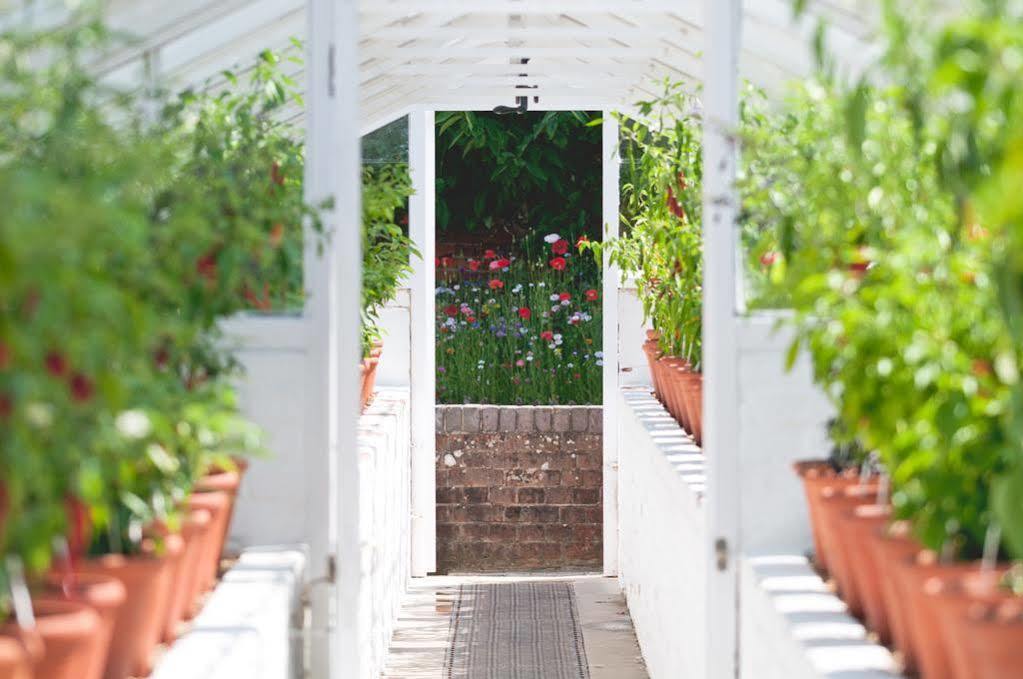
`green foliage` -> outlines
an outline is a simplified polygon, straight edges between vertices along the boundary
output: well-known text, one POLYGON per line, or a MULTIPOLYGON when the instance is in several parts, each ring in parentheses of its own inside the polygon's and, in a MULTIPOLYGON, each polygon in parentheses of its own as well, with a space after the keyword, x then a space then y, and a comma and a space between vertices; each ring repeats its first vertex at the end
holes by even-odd
POLYGON ((966 18, 934 31, 922 15, 904 12, 893 1, 885 5, 886 54, 869 77, 848 85, 825 73, 797 89, 775 121, 746 140, 747 173, 741 183, 747 217, 760 229, 751 251, 778 299, 789 299, 796 312, 797 344, 811 353, 816 381, 832 396, 849 437, 876 451, 892 476, 892 499, 899 516, 911 518, 923 542, 936 549, 951 547, 964 556, 978 556, 989 526, 996 521, 1005 528, 1008 547, 1023 555, 1019 468, 1020 435, 1015 431, 1020 338, 1011 332, 1021 307, 1013 297, 1020 288, 1009 259, 1011 227, 1004 206, 1017 201, 1021 167, 1006 163, 1018 127, 1019 68, 999 50, 1019 48, 1019 18, 976 10, 966 18))
POLYGON ((588 125, 596 115, 583 112, 548 112, 501 116, 491 113, 463 112, 437 113, 437 227, 439 231, 470 232, 499 229, 507 231, 521 240, 530 234, 557 230, 567 239, 581 235, 599 236, 601 203, 601 135, 600 128, 588 125))
POLYGON ((373 343, 382 340, 382 332, 379 325, 379 312, 387 302, 394 298, 402 281, 412 271, 411 258, 421 256, 409 237, 396 222, 396 212, 406 210, 408 197, 412 194, 411 180, 406 165, 383 165, 378 167, 368 166, 363 169, 362 216, 363 240, 362 313, 363 355, 368 356, 373 343))
POLYGON ((600 297, 600 272, 591 259, 574 253, 569 241, 559 238, 536 253, 528 246, 523 246, 524 256, 502 255, 497 247, 460 263, 442 260, 437 291, 437 396, 440 403, 482 403, 506 405, 595 404, 602 403, 602 309, 600 297))
POLYGON ((699 122, 695 108, 695 99, 679 84, 665 81, 662 93, 657 99, 638 103, 638 117, 621 119, 622 193, 622 220, 626 233, 619 239, 587 245, 600 259, 605 252, 625 275, 635 275, 645 316, 660 333, 662 348, 667 354, 683 357, 698 367, 701 360, 702 324, 702 247, 701 196, 702 164, 699 122))

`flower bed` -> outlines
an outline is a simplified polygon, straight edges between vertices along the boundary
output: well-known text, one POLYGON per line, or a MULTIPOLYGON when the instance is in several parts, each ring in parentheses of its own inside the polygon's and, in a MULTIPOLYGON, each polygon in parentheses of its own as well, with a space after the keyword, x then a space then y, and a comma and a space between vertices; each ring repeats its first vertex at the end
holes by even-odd
POLYGON ((550 251, 532 256, 506 256, 490 249, 478 254, 438 259, 437 316, 437 393, 440 403, 479 403, 513 405, 568 404, 600 404, 603 357, 599 273, 592 261, 571 252, 578 249, 554 233, 545 238, 550 251))

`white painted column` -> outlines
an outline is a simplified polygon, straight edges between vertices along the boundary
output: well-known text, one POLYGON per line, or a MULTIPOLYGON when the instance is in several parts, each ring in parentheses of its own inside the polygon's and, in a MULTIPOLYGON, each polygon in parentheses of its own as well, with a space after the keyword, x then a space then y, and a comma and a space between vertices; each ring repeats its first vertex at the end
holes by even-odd
MULTIPOLYGON (((604 366, 603 371, 603 571, 606 576, 618 575, 618 419, 617 415, 620 359, 618 310, 620 275, 618 267, 611 264, 606 253, 603 262, 602 293, 603 335, 604 366)), ((605 241, 619 236, 619 209, 620 193, 619 182, 620 158, 618 154, 619 126, 611 111, 603 111, 602 137, 602 217, 605 241)))
POLYGON ((740 551, 738 427, 735 419, 738 414, 736 293, 736 264, 738 196, 734 186, 737 159, 736 130, 738 123, 738 58, 741 41, 742 0, 705 0, 706 33, 704 94, 703 179, 703 231, 704 235, 703 308, 704 447, 708 465, 706 502, 708 552, 706 677, 720 679, 737 677, 738 629, 738 588, 737 557, 740 551))
POLYGON ((436 537, 435 404, 436 384, 435 327, 435 132, 433 111, 415 110, 409 116, 409 162, 415 194, 411 197, 409 214, 410 236, 423 256, 414 262, 411 283, 411 363, 410 376, 412 444, 412 559, 411 572, 413 576, 424 576, 436 570, 436 537))
POLYGON ((310 549, 309 579, 322 583, 312 588, 312 676, 316 679, 361 679, 366 676, 368 593, 363 586, 364 561, 361 549, 361 526, 357 444, 359 332, 361 265, 361 182, 358 125, 358 0, 311 0, 308 4, 306 177, 305 188, 308 200, 316 204, 333 197, 335 207, 324 217, 329 239, 321 257, 309 237, 305 256, 307 377, 305 440, 307 531, 310 549))

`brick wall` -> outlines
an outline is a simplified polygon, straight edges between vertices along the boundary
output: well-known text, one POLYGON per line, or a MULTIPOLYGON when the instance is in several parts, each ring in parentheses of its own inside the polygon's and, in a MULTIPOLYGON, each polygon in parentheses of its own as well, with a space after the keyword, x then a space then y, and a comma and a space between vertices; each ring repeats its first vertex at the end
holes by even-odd
POLYGON ((602 409, 598 407, 437 406, 437 553, 439 573, 556 569, 600 569, 602 552, 602 409))

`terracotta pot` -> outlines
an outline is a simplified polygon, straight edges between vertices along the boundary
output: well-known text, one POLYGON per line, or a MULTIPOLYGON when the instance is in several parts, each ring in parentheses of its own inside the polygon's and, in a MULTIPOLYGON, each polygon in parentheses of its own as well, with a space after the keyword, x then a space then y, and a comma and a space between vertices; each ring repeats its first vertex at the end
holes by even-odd
POLYGON ((194 493, 189 499, 188 506, 191 511, 204 510, 210 513, 210 522, 205 534, 205 539, 201 548, 201 554, 198 558, 199 563, 195 573, 193 586, 188 596, 189 608, 185 619, 190 619, 198 611, 195 607, 201 595, 215 584, 223 545, 223 537, 226 533, 231 511, 231 499, 228 493, 223 491, 194 493))
POLYGON ((649 340, 643 344, 643 350, 646 357, 653 387, 655 397, 663 404, 664 403, 663 388, 660 382, 660 371, 657 370, 656 364, 661 355, 657 340, 649 340))
POLYGON ((108 651, 117 617, 126 599, 126 589, 121 581, 111 576, 95 573, 77 572, 79 573, 51 574, 48 579, 53 591, 52 597, 61 597, 86 604, 99 614, 100 626, 100 640, 97 652, 89 664, 81 667, 80 679, 99 679, 103 674, 107 659, 108 651))
POLYGON ((682 359, 675 358, 669 362, 671 387, 675 393, 676 412, 672 414, 687 433, 692 435, 693 431, 692 413, 689 401, 689 383, 692 379, 692 373, 687 362, 682 359))
POLYGON ((814 560, 817 567, 825 574, 829 573, 827 553, 824 548, 822 536, 823 532, 822 515, 820 511, 821 497, 821 490, 828 486, 843 487, 859 483, 858 470, 849 470, 838 472, 827 460, 806 460, 794 462, 793 467, 803 484, 814 545, 814 560))
POLYGON ((20 641, 16 637, 0 634, 0 679, 33 679, 33 664, 28 653, 20 641))
POLYGON ((825 486, 820 492, 821 502, 819 508, 822 519, 822 536, 824 543, 824 549, 828 556, 829 569, 837 589, 852 615, 858 618, 863 618, 863 607, 861 598, 852 574, 854 568, 858 566, 860 555, 855 544, 851 542, 852 537, 843 530, 842 515, 852 511, 855 506, 873 503, 876 498, 878 486, 876 482, 844 486, 825 486))
MULTIPOLYGON (((925 586, 926 582, 957 566, 938 563, 936 555, 931 550, 922 550, 907 559, 902 559, 892 564, 899 596, 905 610, 911 650, 919 676, 923 679, 952 679, 953 675, 949 650, 944 643, 942 629, 925 586)), ((959 564, 959 575, 972 566, 968 564, 959 564)))
POLYGON ((168 586, 170 560, 164 557, 156 555, 150 547, 145 554, 128 556, 111 554, 83 561, 78 568, 81 573, 108 575, 117 578, 124 585, 127 596, 116 618, 104 675, 104 679, 123 679, 129 676, 147 676, 152 668, 152 653, 158 643, 161 629, 160 605, 168 586))
POLYGON ((164 547, 164 558, 166 562, 164 579, 156 601, 154 614, 158 620, 158 627, 154 645, 158 644, 165 639, 166 622, 175 606, 184 558, 185 544, 184 539, 181 534, 164 532, 162 536, 164 547))
POLYGON ((220 560, 227 542, 241 480, 240 472, 220 472, 205 476, 197 482, 195 489, 197 493, 214 492, 222 492, 226 494, 229 500, 227 514, 218 524, 217 542, 211 577, 211 587, 216 578, 220 560))
POLYGON ((45 651, 41 637, 36 630, 25 630, 18 627, 16 623, 11 622, 0 626, 0 679, 33 679, 35 670, 42 659, 45 651))
POLYGON ((854 588, 860 597, 865 621, 868 627, 875 632, 882 643, 886 645, 891 644, 891 633, 884 602, 881 584, 881 573, 885 565, 878 562, 868 544, 876 533, 890 521, 891 509, 888 505, 867 504, 857 506, 839 516, 840 529, 847 535, 848 565, 854 588))
POLYGON ((986 603, 974 602, 969 611, 959 622, 958 633, 972 679, 1018 679, 1023 673, 1023 600, 1019 597, 1007 597, 999 603, 986 603))
POLYGON ((365 367, 361 383, 361 401, 363 410, 372 402, 374 395, 376 373, 383 347, 382 343, 378 342, 373 345, 370 351, 370 355, 362 360, 365 367))
POLYGON ((686 407, 692 429, 690 433, 693 437, 697 445, 702 447, 702 373, 691 371, 687 379, 684 383, 684 388, 686 396, 686 407))
POLYGON ((35 668, 36 676, 47 679, 85 679, 85 669, 92 669, 104 650, 100 615, 86 603, 42 596, 32 600, 36 619, 36 630, 42 641, 44 649, 43 657, 35 668))
POLYGON ((368 404, 366 397, 366 394, 370 391, 367 389, 368 371, 368 365, 366 359, 364 359, 359 363, 360 381, 360 412, 364 412, 368 404))
POLYGON ((191 598, 211 522, 211 513, 206 510, 190 511, 183 523, 181 536, 185 545, 172 584, 161 636, 162 640, 169 642, 177 638, 177 629, 180 622, 184 620, 193 603, 191 598))
POLYGON ((688 432, 688 424, 681 389, 679 371, 685 365, 683 360, 670 356, 664 356, 658 361, 661 371, 661 378, 665 393, 669 414, 688 432))
POLYGON ((920 551, 921 545, 911 536, 909 524, 904 521, 896 521, 891 525, 874 532, 867 544, 867 549, 872 552, 874 562, 879 565, 882 600, 895 651, 901 656, 902 663, 907 672, 914 672, 916 667, 916 659, 909 626, 909 617, 900 583, 895 576, 896 563, 902 560, 907 560, 920 551))

